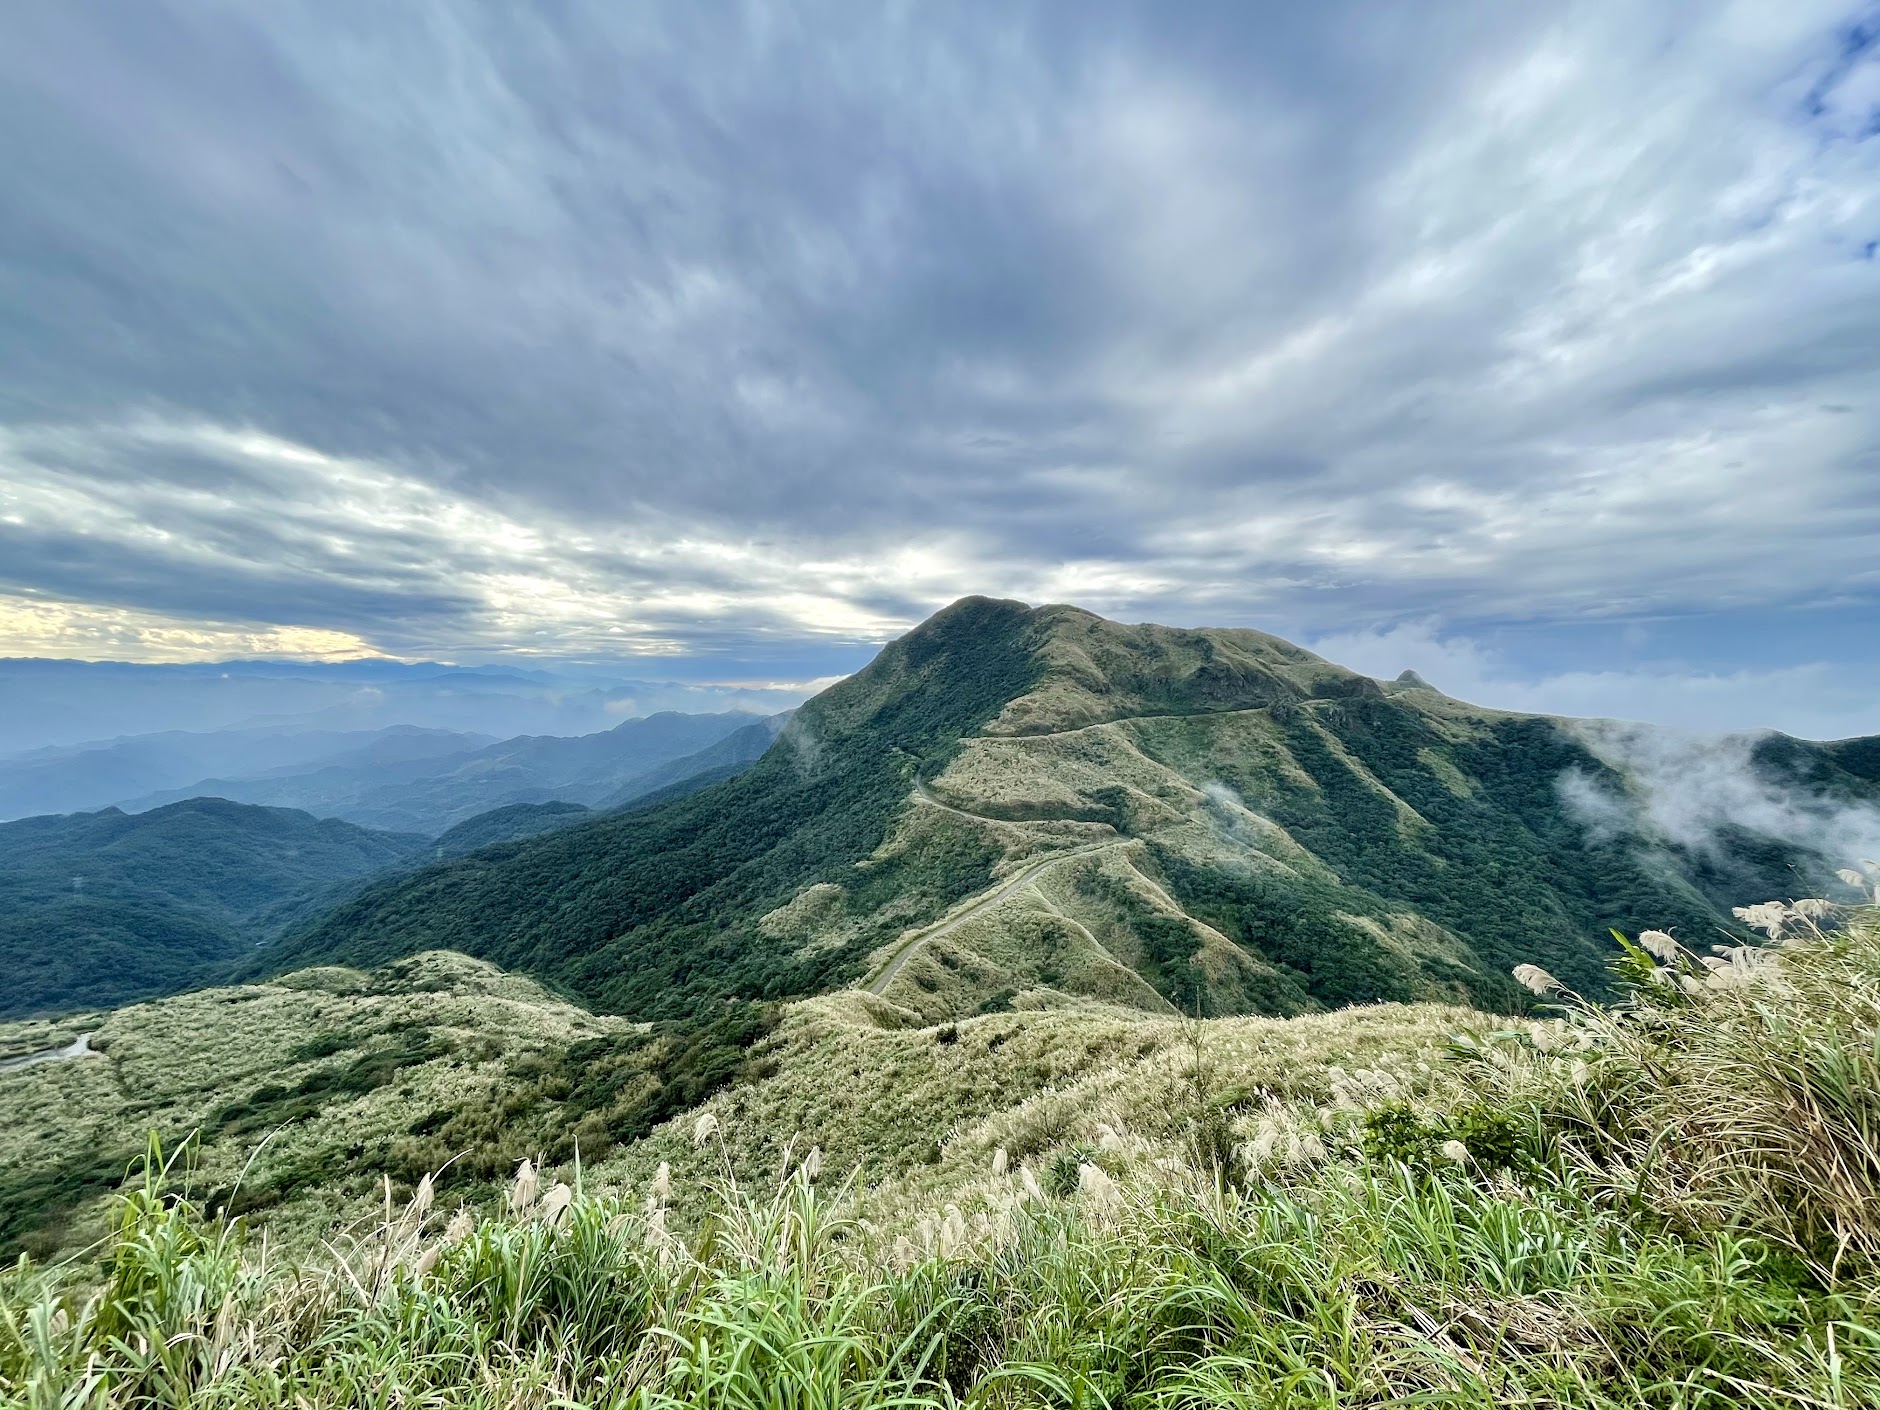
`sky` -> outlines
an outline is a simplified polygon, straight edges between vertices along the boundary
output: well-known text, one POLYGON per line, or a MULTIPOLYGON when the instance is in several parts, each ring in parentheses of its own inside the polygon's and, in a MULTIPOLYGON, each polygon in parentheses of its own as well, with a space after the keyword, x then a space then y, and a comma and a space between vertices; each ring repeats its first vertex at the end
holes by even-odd
POLYGON ((586 4, 27 0, 0 18, 0 655, 168 662, 371 654, 462 662, 614 662, 632 678, 808 683, 846 672, 933 610, 969 592, 1077 604, 1122 620, 1265 628, 1380 676, 1413 667, 1447 692, 1483 703, 1716 729, 1771 725, 1822 738, 1880 729, 1880 7, 1845 3, 1361 4, 586 4))

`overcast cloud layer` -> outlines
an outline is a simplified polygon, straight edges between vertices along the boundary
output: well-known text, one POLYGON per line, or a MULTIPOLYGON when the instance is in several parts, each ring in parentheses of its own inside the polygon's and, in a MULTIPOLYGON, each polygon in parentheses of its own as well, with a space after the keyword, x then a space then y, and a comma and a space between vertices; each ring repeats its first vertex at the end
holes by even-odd
POLYGON ((370 651, 461 660, 655 655, 813 678, 969 591, 1075 603, 1131 620, 1268 627, 1385 674, 1414 664, 1450 692, 1509 705, 1826 734, 1880 730, 1873 633, 1880 583, 1880 9, 1831 3, 1036 5, 45 3, 9 6, 0 29, 0 654, 164 659, 370 651))

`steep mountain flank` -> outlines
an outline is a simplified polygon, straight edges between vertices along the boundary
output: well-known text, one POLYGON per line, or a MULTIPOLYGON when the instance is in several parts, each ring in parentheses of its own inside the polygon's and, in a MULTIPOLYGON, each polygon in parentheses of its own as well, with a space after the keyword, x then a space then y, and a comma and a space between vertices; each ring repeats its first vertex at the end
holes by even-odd
MULTIPOLYGON (((728 783, 627 817, 603 819, 374 888, 285 943, 269 963, 375 963, 415 950, 449 945, 541 977, 596 1005, 634 1016, 677 1016, 723 996, 784 997, 859 981, 909 1015, 930 1020, 1015 1006, 1101 1003, 1163 1013, 1289 1013, 1380 999, 1517 1003, 1506 969, 1535 960, 1589 991, 1601 987, 1607 928, 1677 927, 1693 936, 1736 934, 1728 906, 1798 891, 1798 871, 1821 866, 1791 842, 1751 835, 1693 842, 1654 833, 1646 816, 1615 824, 1641 786, 1569 722, 1468 707, 1410 677, 1383 685, 1261 632, 1117 625, 1075 608, 965 599, 890 646, 869 667, 808 703, 755 767, 728 783), (1573 805, 1573 786, 1611 801, 1602 819, 1573 805)), ((1857 741, 1828 747, 1791 741, 1757 766, 1846 801, 1875 797, 1857 741)))
POLYGON ((884 846, 920 770, 934 771, 1035 679, 1033 615, 1020 604, 970 599, 887 647, 867 669, 805 704, 761 760, 727 783, 650 809, 609 817, 371 888, 264 957, 274 967, 325 960, 371 964, 419 949, 452 947, 550 980, 598 1006, 637 1016, 676 1017, 724 995, 776 996, 824 989, 858 971, 867 953, 988 884, 1000 850, 992 840, 955 826, 917 827, 884 846), (842 886, 861 923, 834 946, 784 946, 760 929, 760 919, 817 882, 842 886))

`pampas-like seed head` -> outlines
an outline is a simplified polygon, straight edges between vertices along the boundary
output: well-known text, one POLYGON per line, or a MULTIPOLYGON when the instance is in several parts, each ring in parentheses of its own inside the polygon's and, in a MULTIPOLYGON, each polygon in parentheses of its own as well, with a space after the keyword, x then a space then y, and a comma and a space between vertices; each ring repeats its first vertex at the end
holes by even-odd
POLYGON ((1249 1148, 1249 1153, 1254 1164, 1263 1164, 1272 1157, 1281 1142, 1282 1134, 1278 1127, 1268 1120, 1263 1120, 1249 1148))
POLYGON ((1026 1196, 1032 1200, 1041 1201, 1045 1198, 1043 1190, 1033 1170, 1028 1166, 1023 1166, 1020 1171, 1020 1182, 1026 1196))
POLYGON ((806 1181, 812 1183, 818 1178, 823 1164, 823 1155, 819 1145, 812 1147, 802 1164, 801 1168, 806 1181))
POLYGON ((469 1237, 475 1228, 475 1216, 468 1207, 460 1207, 449 1222, 442 1236, 442 1242, 446 1247, 455 1246, 469 1237))
POLYGON ((558 1181, 541 1201, 539 1216, 544 1222, 552 1226, 559 1222, 567 1213, 573 1202, 574 1193, 570 1186, 558 1181))
POLYGON ((1539 996, 1562 991, 1564 987, 1555 977, 1537 965, 1529 964, 1522 964, 1515 967, 1512 972, 1513 978, 1525 988, 1539 996))
POLYGON ((699 1116, 694 1126, 693 1141, 695 1147, 702 1147, 718 1132, 719 1123, 715 1114, 708 1111, 699 1116))
POLYGON ((1440 1153, 1445 1159, 1461 1165, 1466 1165, 1470 1163, 1472 1158, 1467 1148, 1461 1141, 1452 1138, 1443 1142, 1440 1148, 1440 1153))
POLYGON ((519 1166, 509 1196, 509 1202, 512 1210, 518 1213, 526 1212, 535 1202, 539 1191, 539 1177, 532 1160, 525 1158, 519 1166))
POLYGON ((1664 964, 1669 965, 1674 964, 1683 953, 1683 947, 1667 932, 1660 930, 1645 930, 1638 935, 1638 943, 1650 954, 1664 964))
POLYGON ((435 1194, 433 1176, 428 1173, 422 1177, 410 1203, 410 1212, 420 1218, 428 1212, 432 1206, 435 1194))
POLYGON ((1745 907, 1733 908, 1733 915, 1747 926, 1764 931, 1771 939, 1780 939, 1787 924, 1793 918, 1789 909, 1780 903, 1771 901, 1745 907))
POLYGON ((991 1163, 991 1172, 994 1178, 1002 1179, 1007 1175, 1009 1168, 1009 1158, 1006 1148, 1002 1146, 994 1150, 991 1163))
POLYGON ((670 1200, 672 1188, 671 1171, 669 1163, 662 1160, 658 1167, 650 1187, 650 1196, 656 1204, 664 1204, 670 1200))
POLYGON ((1078 1182, 1080 1194, 1095 1204, 1107 1206, 1119 1202, 1121 1197, 1121 1189, 1102 1169, 1093 1163, 1085 1162, 1078 1168, 1078 1182))
POLYGON ((935 1240, 936 1251, 942 1259, 950 1258, 964 1247, 967 1240, 967 1228, 962 1213, 956 1206, 950 1204, 945 1207, 945 1215, 938 1227, 935 1240))

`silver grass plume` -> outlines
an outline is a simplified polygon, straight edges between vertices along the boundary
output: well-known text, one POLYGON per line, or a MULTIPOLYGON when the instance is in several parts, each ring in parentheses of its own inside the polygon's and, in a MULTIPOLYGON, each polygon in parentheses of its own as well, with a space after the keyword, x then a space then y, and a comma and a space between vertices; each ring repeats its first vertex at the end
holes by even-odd
POLYGON ((1524 963, 1515 967, 1512 972, 1513 978, 1525 988, 1539 996, 1545 996, 1551 993, 1564 992, 1565 986, 1547 971, 1536 965, 1524 963))
POLYGON ((509 1196, 509 1205, 516 1214, 526 1212, 536 1201, 539 1191, 539 1175, 531 1159, 525 1158, 519 1166, 509 1196))
POLYGON ((1078 1167, 1079 1194, 1095 1205, 1106 1208, 1121 1201, 1121 1189, 1102 1169, 1093 1163, 1085 1162, 1078 1167))
POLYGON ((1644 930, 1638 937, 1639 944, 1652 956, 1667 965, 1675 964, 1683 954, 1683 947, 1667 932, 1660 930, 1644 930))
POLYGON ((442 1243, 447 1247, 461 1243, 471 1235, 475 1228, 475 1214, 467 1207, 460 1207, 449 1222, 442 1236, 442 1243))
POLYGON ((558 1182, 548 1192, 541 1202, 538 1214, 544 1222, 553 1227, 567 1214, 573 1202, 574 1193, 570 1186, 563 1182, 558 1182))
POLYGON ((1771 939, 1781 940, 1785 928, 1793 917, 1789 909, 1779 902, 1770 901, 1750 906, 1733 908, 1733 915, 1747 926, 1764 931, 1771 939))

